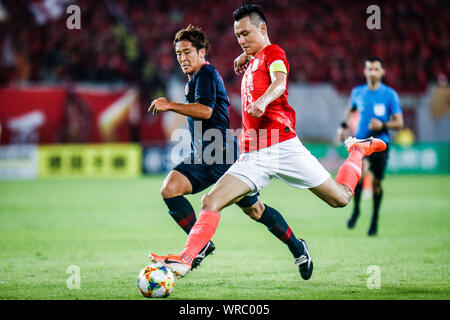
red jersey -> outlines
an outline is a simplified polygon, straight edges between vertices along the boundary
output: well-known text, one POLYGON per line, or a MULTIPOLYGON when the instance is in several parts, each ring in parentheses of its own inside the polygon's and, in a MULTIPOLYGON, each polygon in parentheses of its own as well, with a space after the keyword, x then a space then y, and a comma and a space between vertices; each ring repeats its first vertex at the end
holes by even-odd
POLYGON ((289 75, 289 65, 284 50, 277 45, 272 44, 265 47, 251 60, 244 74, 241 85, 242 113, 242 131, 240 137, 240 148, 241 152, 246 152, 258 150, 283 141, 296 137, 295 126, 296 118, 294 109, 288 104, 288 93, 287 89, 281 96, 266 107, 264 114, 260 118, 256 118, 248 114, 245 108, 264 94, 272 82, 269 69, 272 63, 281 60, 284 64, 289 75))

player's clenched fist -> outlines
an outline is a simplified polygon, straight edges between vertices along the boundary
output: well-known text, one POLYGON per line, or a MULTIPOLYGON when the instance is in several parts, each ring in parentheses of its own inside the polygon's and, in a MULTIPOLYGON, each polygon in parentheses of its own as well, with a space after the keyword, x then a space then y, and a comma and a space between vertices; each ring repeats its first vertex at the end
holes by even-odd
POLYGON ((263 116, 266 106, 264 103, 259 100, 256 101, 248 105, 246 109, 245 109, 248 113, 250 115, 256 118, 263 116))
POLYGON ((170 103, 166 98, 162 97, 154 100, 153 100, 149 108, 148 107, 148 112, 150 112, 154 115, 155 115, 161 112, 165 112, 169 110, 170 103))

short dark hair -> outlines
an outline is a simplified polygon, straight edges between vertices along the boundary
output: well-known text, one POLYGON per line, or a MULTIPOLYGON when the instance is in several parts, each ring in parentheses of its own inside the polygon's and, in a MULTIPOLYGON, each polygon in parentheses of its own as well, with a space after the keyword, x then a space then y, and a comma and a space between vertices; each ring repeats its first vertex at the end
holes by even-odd
POLYGON ((381 66, 383 66, 383 62, 382 59, 376 56, 370 56, 372 57, 368 57, 365 61, 366 62, 371 62, 371 63, 375 62, 379 62, 381 66))
POLYGON ((255 14, 259 17, 260 21, 266 24, 267 24, 267 21, 262 9, 259 5, 253 4, 243 4, 241 7, 234 11, 233 15, 234 21, 238 21, 247 16, 250 16, 255 14))
POLYGON ((185 28, 178 31, 174 38, 173 45, 175 47, 177 42, 183 41, 187 41, 191 42, 194 47, 199 51, 200 49, 205 48, 207 52, 210 46, 210 44, 205 33, 201 28, 191 25, 185 28))

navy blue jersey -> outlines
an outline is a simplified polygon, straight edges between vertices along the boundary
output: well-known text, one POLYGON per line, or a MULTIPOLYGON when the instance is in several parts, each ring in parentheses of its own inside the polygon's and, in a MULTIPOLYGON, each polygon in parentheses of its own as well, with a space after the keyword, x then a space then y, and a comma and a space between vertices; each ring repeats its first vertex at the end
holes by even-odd
POLYGON ((389 143, 390 139, 388 130, 372 131, 369 128, 369 124, 372 118, 375 118, 383 122, 387 122, 392 115, 402 113, 399 97, 395 90, 386 85, 381 83, 378 89, 374 90, 370 89, 367 84, 358 86, 352 89, 350 100, 350 104, 353 109, 357 109, 360 113, 360 118, 358 130, 355 136, 360 139, 364 139, 372 136, 383 140, 384 142, 389 143))
MULTIPOLYGON (((223 81, 217 70, 211 64, 206 64, 198 70, 186 85, 185 93, 186 103, 200 103, 213 109, 212 117, 205 120, 188 117, 188 121, 191 138, 191 155, 198 159, 198 155, 204 155, 205 148, 215 141, 215 136, 213 131, 206 132, 209 129, 218 129, 222 136, 222 144, 224 151, 228 143, 233 151, 237 145, 236 139, 230 135, 228 131, 230 122, 229 117, 229 108, 230 104, 227 92, 223 81)), ((234 155, 234 161, 238 155, 234 155)), ((203 156, 201 162, 204 163, 203 156)))

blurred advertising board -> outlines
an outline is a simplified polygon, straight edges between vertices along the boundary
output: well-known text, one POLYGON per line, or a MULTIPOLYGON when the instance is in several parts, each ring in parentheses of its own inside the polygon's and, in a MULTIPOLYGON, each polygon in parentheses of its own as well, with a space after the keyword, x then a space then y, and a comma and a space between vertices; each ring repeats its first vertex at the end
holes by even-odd
POLYGON ((141 176, 141 147, 137 144, 93 144, 83 145, 42 145, 38 147, 38 178, 57 177, 83 177, 132 178, 141 176))
MULTIPOLYGON (((444 173, 442 174, 450 173, 450 143, 421 143, 406 147, 395 144, 390 145, 388 165, 387 172, 392 173, 444 173)), ((169 171, 183 159, 173 146, 161 147, 157 146, 143 148, 142 159, 142 169, 144 174, 152 174, 165 173, 169 171)), ((326 144, 304 144, 308 149, 321 163, 329 172, 336 172, 348 156, 348 153, 343 145, 338 147, 326 144)))
MULTIPOLYGON (((387 172, 392 173, 450 173, 450 143, 417 143, 410 146, 402 146, 391 143, 390 147, 387 172)), ((337 172, 338 168, 342 165, 348 154, 344 146, 336 147, 324 144, 306 144, 306 146, 318 159, 326 169, 332 172, 337 172)))
POLYGON ((36 145, 13 145, 9 146, 0 146, 0 180, 10 180, 33 179, 37 178, 38 158, 38 149, 36 145))
POLYGON ((422 143, 420 144, 415 144, 410 147, 404 147, 397 145, 393 145, 389 153, 388 168, 388 172, 395 173, 450 173, 450 143, 436 143, 430 144, 422 143))
POLYGON ((64 106, 67 99, 67 93, 64 88, 47 86, 45 87, 9 87, 0 89, 0 123, 1 129, 0 144, 27 144, 50 143, 57 142, 60 138, 60 133, 63 128, 64 118, 64 106))
POLYGON ((81 143, 115 143, 132 142, 131 131, 132 126, 137 126, 140 117, 139 102, 139 93, 135 88, 123 86, 118 87, 86 85, 66 86, 53 86, 38 85, 0 88, 0 145, 23 144, 81 143))
MULTIPOLYGON (((180 149, 173 146, 153 146, 143 147, 139 144, 113 144, 76 144, 54 145, 13 145, 0 147, 0 180, 45 178, 52 177, 60 178, 85 177, 113 178, 118 177, 131 178, 138 177, 144 174, 164 174, 172 170, 174 166, 181 162, 184 157, 179 153, 180 149)), ((389 173, 395 173, 450 174, 450 143, 423 143, 407 147, 391 144, 387 169, 389 173)), ((315 155, 325 168, 331 172, 336 172, 345 160, 348 154, 343 146, 337 147, 325 144, 306 144, 307 148, 315 155)))

